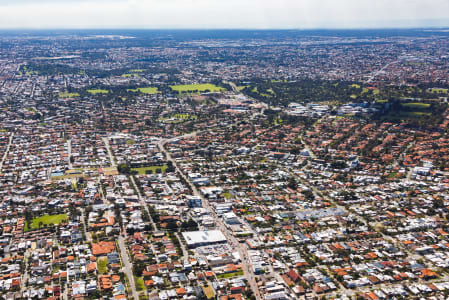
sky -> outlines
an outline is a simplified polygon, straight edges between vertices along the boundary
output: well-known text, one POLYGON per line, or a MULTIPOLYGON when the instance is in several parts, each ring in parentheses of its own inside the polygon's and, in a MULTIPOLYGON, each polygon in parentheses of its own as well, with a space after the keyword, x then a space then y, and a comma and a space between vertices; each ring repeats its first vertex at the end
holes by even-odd
POLYGON ((0 0, 0 29, 27 28, 43 29, 74 28, 105 28, 198 29, 232 28, 253 29, 284 29, 341 28, 393 28, 416 27, 449 27, 449 0, 0 0))

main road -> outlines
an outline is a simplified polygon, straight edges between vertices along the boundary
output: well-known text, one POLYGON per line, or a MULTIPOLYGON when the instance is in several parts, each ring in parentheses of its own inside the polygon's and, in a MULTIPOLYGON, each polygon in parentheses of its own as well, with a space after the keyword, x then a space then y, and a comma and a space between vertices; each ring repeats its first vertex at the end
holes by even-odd
POLYGON ((180 136, 174 139, 164 140, 160 140, 157 144, 161 152, 165 153, 166 159, 172 163, 176 170, 185 181, 190 187, 194 195, 200 197, 202 200, 203 205, 208 211, 213 218, 219 229, 223 232, 227 239, 230 244, 238 250, 242 263, 244 273, 245 277, 249 283, 252 290, 257 299, 262 299, 255 278, 253 271, 248 259, 248 253, 246 247, 241 245, 240 244, 228 229, 223 222, 217 215, 207 199, 198 191, 196 187, 183 172, 182 172, 177 163, 171 156, 169 152, 164 148, 165 144, 176 139, 181 139, 194 136, 197 133, 192 133, 182 136, 180 136))
POLYGON ((372 75, 370 77, 366 82, 366 83, 370 83, 382 72, 390 66, 399 62, 399 60, 398 60, 391 62, 387 64, 379 70, 377 71, 372 75))

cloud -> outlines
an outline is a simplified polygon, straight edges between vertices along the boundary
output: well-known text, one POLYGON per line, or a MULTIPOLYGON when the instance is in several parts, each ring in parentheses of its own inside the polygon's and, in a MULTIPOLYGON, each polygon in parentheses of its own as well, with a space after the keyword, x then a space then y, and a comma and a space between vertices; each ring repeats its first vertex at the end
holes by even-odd
POLYGON ((274 28, 361 27, 398 27, 436 25, 448 26, 449 1, 444 0, 283 0, 93 0, 0 0, 0 28, 274 28))
MULTIPOLYGON (((13 5, 24 5, 29 4, 48 3, 73 3, 71 4, 82 2, 92 2, 92 0, 0 0, 0 6, 13 5)), ((96 2, 112 2, 125 1, 127 0, 93 0, 96 2)))

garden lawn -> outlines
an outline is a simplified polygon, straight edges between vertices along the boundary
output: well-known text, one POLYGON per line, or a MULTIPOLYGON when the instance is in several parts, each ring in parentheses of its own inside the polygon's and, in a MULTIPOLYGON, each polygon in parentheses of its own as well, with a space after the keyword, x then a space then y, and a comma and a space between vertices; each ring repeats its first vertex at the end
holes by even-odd
POLYGON ((99 257, 97 263, 97 267, 100 274, 106 274, 108 271, 107 264, 108 266, 108 261, 107 257, 99 257))
POLYGON ((142 277, 137 277, 135 276, 134 278, 137 291, 141 291, 145 290, 145 286, 144 281, 142 277))

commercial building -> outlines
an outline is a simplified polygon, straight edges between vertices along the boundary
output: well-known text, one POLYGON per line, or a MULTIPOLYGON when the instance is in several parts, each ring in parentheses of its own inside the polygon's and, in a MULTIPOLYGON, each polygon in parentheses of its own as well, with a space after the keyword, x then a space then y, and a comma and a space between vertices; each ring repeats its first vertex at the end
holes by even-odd
POLYGON ((224 235, 221 231, 217 230, 213 230, 209 231, 201 231, 183 232, 182 234, 189 248, 207 245, 211 244, 215 244, 222 243, 226 242, 226 239, 224 235))

